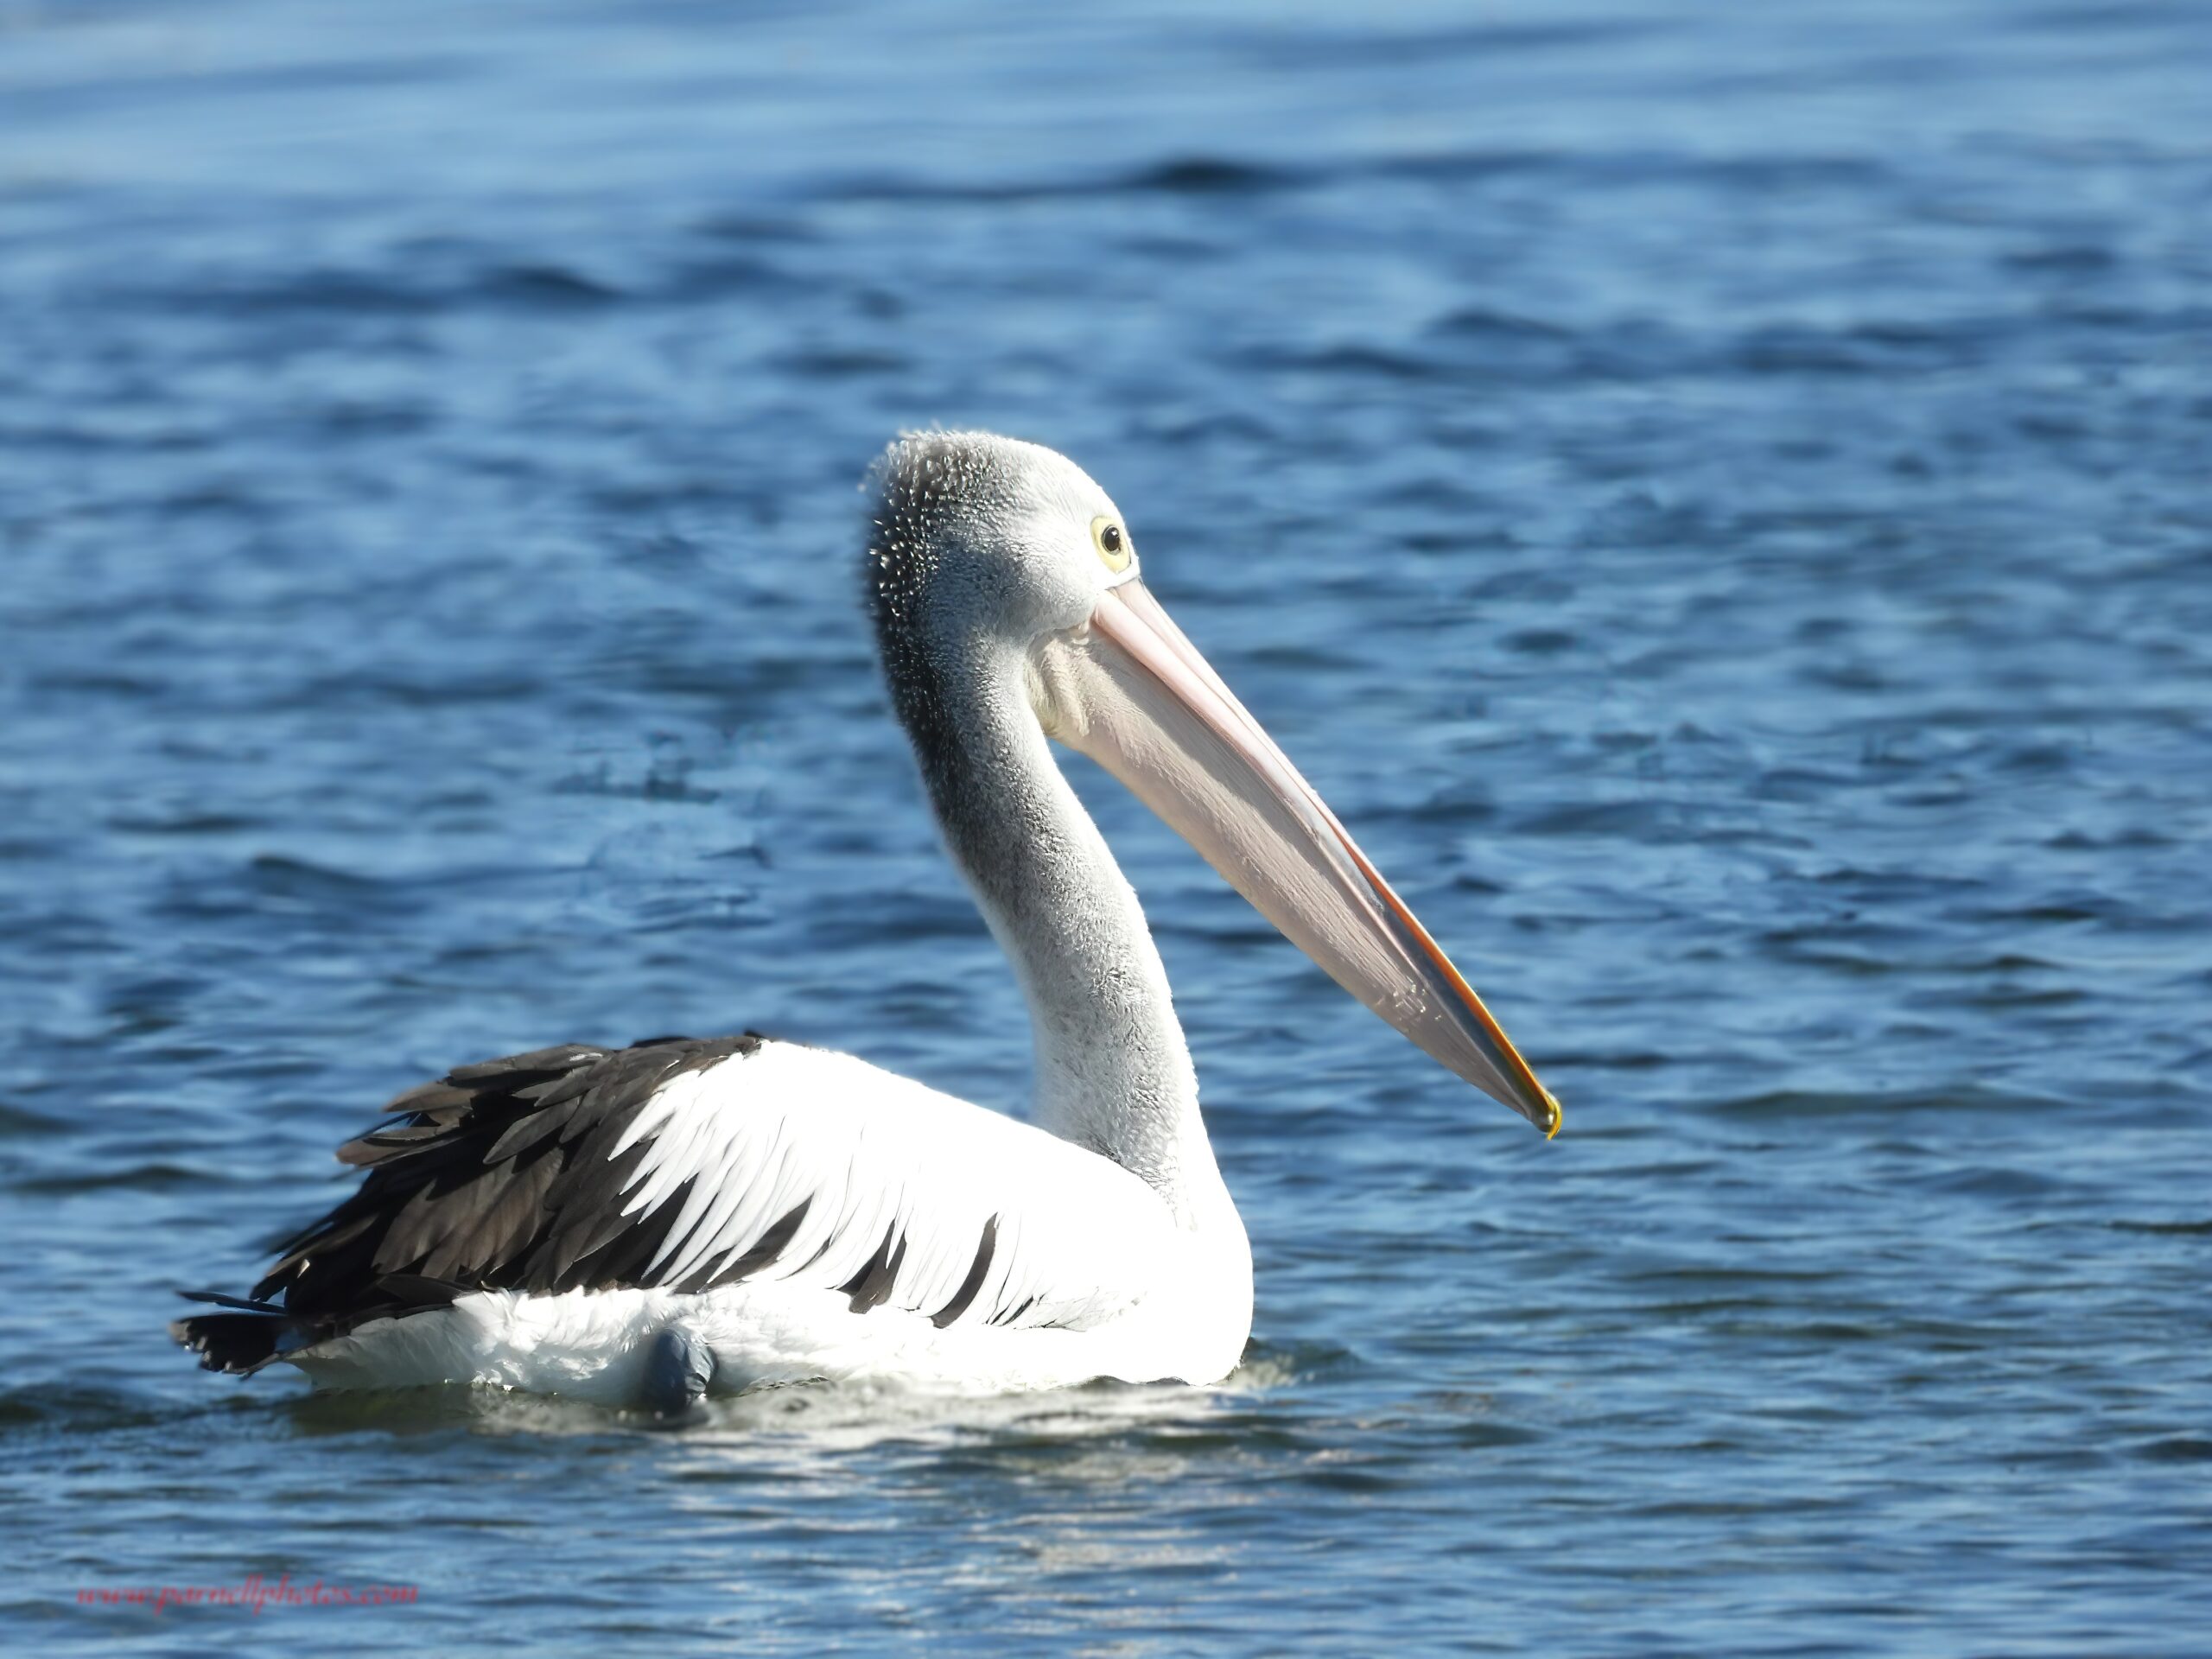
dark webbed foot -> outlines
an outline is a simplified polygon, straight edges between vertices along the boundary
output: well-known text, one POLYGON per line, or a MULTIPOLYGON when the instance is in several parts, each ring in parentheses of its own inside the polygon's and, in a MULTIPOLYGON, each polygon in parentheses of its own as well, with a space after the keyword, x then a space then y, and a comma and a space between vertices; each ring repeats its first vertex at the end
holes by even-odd
POLYGON ((716 1363, 712 1350, 700 1337, 679 1326, 671 1326, 657 1334, 648 1345, 640 1392, 640 1407, 659 1421, 687 1418, 698 1410, 714 1376, 716 1363))

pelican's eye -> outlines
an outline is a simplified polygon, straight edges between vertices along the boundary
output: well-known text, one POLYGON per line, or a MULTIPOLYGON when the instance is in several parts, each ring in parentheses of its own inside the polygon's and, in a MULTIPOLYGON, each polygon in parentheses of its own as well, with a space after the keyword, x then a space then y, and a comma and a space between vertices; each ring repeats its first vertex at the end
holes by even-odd
POLYGON ((1109 570, 1118 573, 1128 568, 1133 552, 1127 535, 1118 523, 1110 518, 1101 516, 1092 519, 1090 528, 1095 547, 1101 559, 1109 570))

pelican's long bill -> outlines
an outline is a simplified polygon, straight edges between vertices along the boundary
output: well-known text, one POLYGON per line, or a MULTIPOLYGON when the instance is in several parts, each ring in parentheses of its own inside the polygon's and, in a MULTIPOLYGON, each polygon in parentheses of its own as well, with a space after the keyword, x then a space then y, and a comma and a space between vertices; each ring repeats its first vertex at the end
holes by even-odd
POLYGON ((1038 661, 1037 711, 1052 735, 1100 763, 1196 848, 1230 884, 1338 983, 1442 1065, 1552 1135, 1560 1126, 1560 1107, 1471 988, 1307 783, 1137 580, 1130 578, 1105 593, 1084 631, 1053 640, 1038 661))

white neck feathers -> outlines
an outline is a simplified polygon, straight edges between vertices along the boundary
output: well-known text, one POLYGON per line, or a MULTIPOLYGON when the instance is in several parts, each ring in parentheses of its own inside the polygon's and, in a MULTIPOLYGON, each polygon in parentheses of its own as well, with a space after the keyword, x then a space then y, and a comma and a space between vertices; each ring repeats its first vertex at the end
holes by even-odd
POLYGON ((1137 899, 1094 823, 1057 766, 1029 701, 1018 652, 986 647, 973 662, 949 671, 940 660, 935 689, 944 720, 934 740, 945 752, 919 757, 947 842, 1016 972, 1032 1014, 1036 1065, 1035 1116, 1043 1128, 1111 1158, 1148 1182, 1193 1226, 1227 1200, 1198 1110, 1196 1077, 1162 965, 1137 899))

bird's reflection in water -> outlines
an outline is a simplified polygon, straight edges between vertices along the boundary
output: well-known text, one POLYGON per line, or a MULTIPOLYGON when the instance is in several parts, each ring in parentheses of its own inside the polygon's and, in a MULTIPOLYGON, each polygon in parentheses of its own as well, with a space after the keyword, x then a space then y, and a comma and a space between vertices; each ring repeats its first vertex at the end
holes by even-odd
POLYGON ((1163 1447, 1185 1436, 1216 1446, 1269 1393, 1295 1382, 1304 1367, 1298 1356, 1255 1343, 1236 1370, 1217 1385, 1095 1383, 1057 1391, 980 1395, 889 1386, 819 1382, 775 1386, 709 1401, 678 1423, 556 1395, 462 1386, 307 1393, 285 1401, 279 1408, 294 1432, 314 1437, 378 1432, 410 1436, 461 1430, 489 1435, 651 1437, 701 1461, 702 1471, 735 1452, 756 1467, 763 1455, 855 1452, 873 1449, 1039 1451, 1139 1432, 1163 1447))

